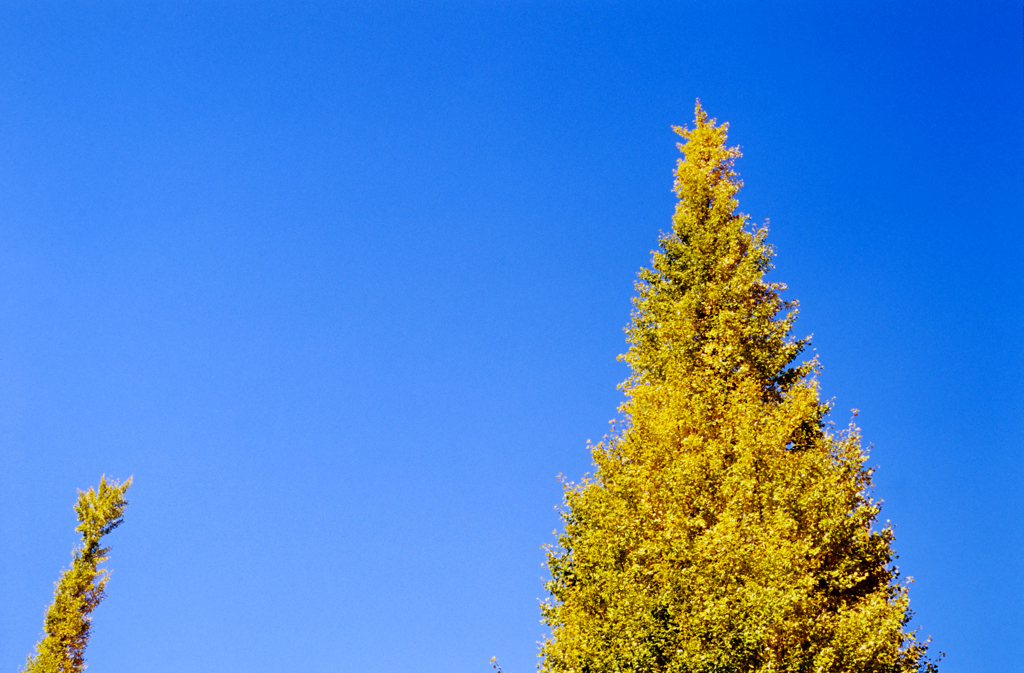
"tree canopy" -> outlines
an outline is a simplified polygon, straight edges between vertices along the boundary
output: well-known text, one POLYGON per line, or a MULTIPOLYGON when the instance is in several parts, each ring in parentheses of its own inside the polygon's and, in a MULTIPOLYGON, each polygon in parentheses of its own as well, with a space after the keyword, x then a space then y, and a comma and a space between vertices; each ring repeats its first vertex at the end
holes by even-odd
POLYGON ((100 546, 100 539, 122 524, 124 510, 128 503, 124 496, 132 481, 131 477, 121 484, 116 481, 108 482, 104 475, 96 489, 80 492, 75 507, 79 523, 75 530, 82 535, 82 547, 74 550, 71 568, 63 571, 56 585, 54 600, 47 610, 44 625, 45 636, 36 644, 35 654, 28 659, 24 673, 79 673, 86 668, 84 654, 91 632, 91 613, 105 597, 106 586, 109 579, 109 570, 97 568, 99 564, 107 560, 110 549, 100 546))
POLYGON ((610 435, 591 448, 596 470, 580 482, 565 484, 562 533, 547 552, 550 596, 541 609, 551 634, 541 647, 540 670, 551 673, 791 671, 885 673, 935 670, 926 656, 927 645, 909 627, 908 589, 896 570, 891 526, 878 526, 879 505, 872 497, 872 477, 856 426, 837 431, 819 394, 817 358, 798 360, 809 341, 791 336, 798 305, 781 297, 785 285, 765 281, 775 252, 767 242, 767 226, 755 227, 737 207, 739 148, 726 146, 728 125, 711 120, 697 101, 693 128, 677 128, 682 154, 675 172, 676 209, 671 230, 661 235, 650 266, 640 271, 624 360, 632 371, 621 387, 626 396, 610 435))

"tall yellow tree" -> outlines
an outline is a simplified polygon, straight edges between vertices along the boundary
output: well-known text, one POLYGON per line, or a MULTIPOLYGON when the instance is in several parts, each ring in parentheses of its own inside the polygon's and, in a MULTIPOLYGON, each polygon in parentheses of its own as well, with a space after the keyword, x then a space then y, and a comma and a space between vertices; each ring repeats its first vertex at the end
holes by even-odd
POLYGON ((577 484, 566 484, 563 511, 564 531, 548 552, 550 598, 541 607, 551 636, 542 644, 540 670, 551 672, 801 672, 888 673, 935 670, 922 643, 907 626, 910 616, 906 586, 894 565, 892 529, 875 525, 880 507, 871 497, 872 478, 856 427, 837 432, 826 418, 830 406, 819 397, 817 360, 797 361, 808 340, 791 337, 797 306, 779 296, 785 286, 763 280, 774 258, 765 227, 752 227, 735 200, 742 183, 733 167, 739 148, 727 146, 727 124, 715 125, 697 102, 694 128, 675 128, 684 141, 674 179, 678 202, 671 231, 662 235, 649 268, 640 271, 625 356, 632 373, 622 385, 626 398, 612 433, 592 449, 596 471, 577 484))
POLYGON ((83 546, 74 550, 72 566, 63 572, 56 586, 54 600, 47 610, 44 625, 45 636, 37 643, 35 655, 29 658, 24 673, 79 673, 85 669, 84 652, 91 633, 91 613, 104 598, 109 575, 109 570, 97 568, 99 564, 107 560, 110 549, 100 546, 100 539, 122 523, 124 510, 127 504, 125 493, 132 483, 131 477, 121 484, 116 481, 107 482, 102 476, 98 488, 80 492, 75 508, 79 522, 76 529, 82 536, 83 546))

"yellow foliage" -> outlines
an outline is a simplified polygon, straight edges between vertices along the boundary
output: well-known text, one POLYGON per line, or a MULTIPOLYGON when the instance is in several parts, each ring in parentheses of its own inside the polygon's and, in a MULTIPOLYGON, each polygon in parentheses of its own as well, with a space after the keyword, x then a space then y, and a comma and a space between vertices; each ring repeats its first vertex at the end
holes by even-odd
POLYGON ((124 509, 128 503, 124 496, 132 481, 128 478, 123 484, 101 477, 98 488, 80 492, 75 508, 79 522, 76 531, 82 534, 83 546, 73 552, 72 567, 64 571, 56 585, 54 600, 47 610, 44 626, 45 636, 37 643, 35 655, 28 659, 24 673, 79 673, 85 669, 84 652, 91 632, 91 612, 104 598, 110 571, 98 568, 99 564, 107 560, 110 549, 100 547, 100 539, 122 523, 124 509))
POLYGON ((592 449, 596 472, 578 484, 566 484, 563 513, 564 531, 548 552, 550 598, 541 607, 551 635, 541 646, 542 672, 812 672, 887 673, 934 670, 923 643, 905 628, 910 617, 906 586, 898 581, 890 527, 875 529, 879 507, 870 497, 872 482, 856 427, 837 433, 825 419, 830 407, 819 396, 816 359, 794 364, 809 340, 791 338, 797 305, 779 297, 784 285, 764 282, 774 251, 766 242, 767 227, 753 228, 735 200, 741 183, 733 167, 740 150, 726 146, 727 124, 717 125, 697 103, 694 127, 675 129, 684 140, 675 176, 678 203, 671 231, 661 237, 650 268, 640 271, 625 359, 632 371, 622 387, 627 396, 611 435, 592 449))

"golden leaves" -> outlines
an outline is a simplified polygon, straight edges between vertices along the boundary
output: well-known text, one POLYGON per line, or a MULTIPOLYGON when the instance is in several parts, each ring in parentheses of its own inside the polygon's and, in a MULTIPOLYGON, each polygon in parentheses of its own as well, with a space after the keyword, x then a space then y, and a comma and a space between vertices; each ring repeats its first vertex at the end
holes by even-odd
POLYGON ((891 565, 891 530, 873 531, 879 509, 868 497, 871 481, 856 429, 837 435, 823 421, 830 407, 820 399, 817 360, 793 364, 807 342, 791 336, 797 305, 780 299, 782 284, 763 281, 774 253, 766 241, 767 227, 750 230, 735 197, 742 185, 733 167, 740 149, 726 146, 727 126, 707 117, 698 100, 693 128, 675 128, 684 139, 674 181, 679 200, 671 232, 661 237, 650 268, 640 270, 625 360, 633 370, 622 386, 627 398, 611 435, 593 448, 595 475, 565 489, 564 529, 556 546, 547 548, 552 599, 541 610, 552 632, 541 648, 542 671, 857 671, 920 671, 925 648, 903 629, 908 602, 891 565))
POLYGON ((100 547, 100 539, 121 524, 126 503, 125 494, 132 482, 131 477, 121 484, 116 481, 108 481, 102 476, 98 488, 80 492, 75 508, 80 523, 75 530, 82 534, 83 546, 74 551, 72 566, 63 572, 56 585, 54 601, 47 610, 44 625, 45 636, 36 644, 36 654, 28 659, 24 673, 79 673, 85 669, 84 652, 91 633, 91 613, 104 597, 109 575, 107 570, 98 568, 98 564, 106 560, 109 548, 100 547))

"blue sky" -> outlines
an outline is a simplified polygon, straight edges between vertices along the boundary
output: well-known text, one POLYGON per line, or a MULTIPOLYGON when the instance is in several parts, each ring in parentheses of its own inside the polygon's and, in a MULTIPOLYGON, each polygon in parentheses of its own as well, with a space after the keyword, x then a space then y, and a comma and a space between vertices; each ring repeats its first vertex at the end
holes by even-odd
POLYGON ((590 468, 585 440, 601 438, 616 408, 633 277, 670 221, 676 138, 669 127, 690 122, 697 96, 743 149, 741 209, 759 221, 770 217, 780 280, 802 304, 798 334, 813 333, 838 425, 857 407, 904 574, 913 577, 914 621, 947 655, 943 671, 1013 670, 1022 659, 1024 372, 1022 293, 1024 109, 1019 3, 775 3, 707 3, 8 3, 0 7, 0 485, 0 653, 5 669, 19 667, 39 634, 54 580, 74 545, 74 493, 107 475, 135 478, 125 525, 111 536, 113 578, 87 654, 92 671, 487 671, 492 654, 517 673, 534 667, 543 573, 540 545, 554 538, 559 472, 576 479, 590 468))

